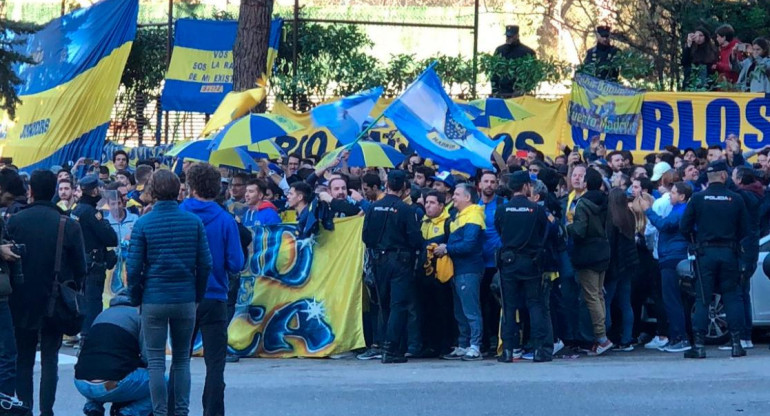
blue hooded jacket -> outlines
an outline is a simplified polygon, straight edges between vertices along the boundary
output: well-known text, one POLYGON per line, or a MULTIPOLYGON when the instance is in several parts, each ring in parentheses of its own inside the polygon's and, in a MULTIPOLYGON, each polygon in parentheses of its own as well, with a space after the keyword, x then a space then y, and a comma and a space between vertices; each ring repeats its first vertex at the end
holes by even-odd
POLYGON ((655 213, 651 208, 645 211, 645 213, 652 224, 659 232, 658 247, 659 264, 671 267, 676 267, 676 264, 687 257, 688 243, 684 236, 680 231, 680 222, 685 210, 687 204, 682 203, 673 206, 671 211, 668 216, 662 217, 655 213))
POLYGON ((228 273, 239 273, 244 265, 244 260, 237 223, 232 216, 215 202, 211 201, 203 201, 193 198, 187 198, 180 206, 181 210, 190 212, 198 216, 204 224, 212 259, 212 268, 209 277, 204 299, 221 300, 226 302, 229 287, 228 282, 228 273))

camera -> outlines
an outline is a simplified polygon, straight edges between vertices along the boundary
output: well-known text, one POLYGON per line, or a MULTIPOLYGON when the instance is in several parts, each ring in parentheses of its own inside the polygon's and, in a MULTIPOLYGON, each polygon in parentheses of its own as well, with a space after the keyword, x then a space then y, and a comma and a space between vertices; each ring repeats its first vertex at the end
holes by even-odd
POLYGON ((18 286, 24 283, 24 278, 21 259, 27 254, 26 245, 24 244, 12 243, 11 248, 12 252, 22 258, 16 260, 17 261, 8 262, 9 266, 9 272, 10 276, 13 280, 15 286, 18 286))

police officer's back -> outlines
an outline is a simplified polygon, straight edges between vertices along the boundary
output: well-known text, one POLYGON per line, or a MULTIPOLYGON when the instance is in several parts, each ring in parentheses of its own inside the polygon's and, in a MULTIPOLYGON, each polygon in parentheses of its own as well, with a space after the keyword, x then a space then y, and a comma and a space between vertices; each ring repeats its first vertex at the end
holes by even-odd
MULTIPOLYGON (((493 54, 509 60, 521 59, 528 56, 535 57, 535 51, 525 45, 521 44, 519 37, 519 26, 513 25, 506 27, 506 43, 496 48, 493 54)), ((514 91, 515 78, 508 76, 502 77, 497 74, 493 74, 491 79, 492 87, 492 94, 497 97, 508 98, 522 95, 526 92, 518 91, 514 91)))
POLYGON ((523 294, 530 317, 531 331, 531 343, 534 347, 533 360, 537 362, 551 361, 553 352, 553 336, 548 307, 548 301, 550 294, 550 279, 543 279, 543 271, 541 262, 543 245, 545 244, 549 221, 544 208, 528 199, 531 188, 529 174, 523 171, 513 173, 508 186, 515 193, 509 202, 497 210, 495 218, 495 227, 502 238, 502 247, 499 252, 498 261, 503 299, 503 315, 501 327, 501 333, 503 341, 503 352, 497 360, 501 362, 511 362, 522 355, 519 334, 519 326, 516 320, 517 294, 523 294))
POLYGON ((722 294, 732 339, 733 357, 746 355, 740 344, 740 331, 743 327, 744 315, 743 304, 739 287, 741 273, 738 260, 742 250, 739 244, 742 239, 749 234, 748 215, 744 201, 740 195, 727 189, 725 184, 727 177, 727 166, 724 160, 710 163, 707 172, 709 183, 708 188, 701 192, 694 194, 687 206, 680 223, 681 231, 689 241, 695 240, 697 250, 698 280, 696 284, 696 299, 695 314, 693 318, 693 330, 695 345, 692 350, 685 353, 686 358, 705 358, 705 334, 707 329, 708 307, 717 288, 722 294))
POLYGON ((104 289, 105 274, 107 267, 105 263, 107 255, 107 248, 117 246, 118 242, 117 235, 96 205, 101 198, 99 189, 102 184, 95 175, 88 175, 79 183, 83 194, 72 213, 71 217, 79 222, 81 226, 89 270, 85 285, 85 305, 83 329, 80 334, 84 339, 93 321, 102 310, 102 293, 104 289))
POLYGON ((382 359, 382 363, 396 363, 407 362, 404 353, 406 348, 405 337, 408 305, 412 295, 414 279, 414 266, 417 252, 422 248, 422 237, 414 210, 401 200, 401 196, 405 189, 406 175, 403 171, 391 171, 388 176, 387 186, 388 190, 387 195, 370 206, 365 215, 363 234, 363 241, 370 250, 373 275, 375 280, 376 294, 379 299, 381 317, 378 321, 386 323, 387 328, 380 328, 385 332, 382 359))

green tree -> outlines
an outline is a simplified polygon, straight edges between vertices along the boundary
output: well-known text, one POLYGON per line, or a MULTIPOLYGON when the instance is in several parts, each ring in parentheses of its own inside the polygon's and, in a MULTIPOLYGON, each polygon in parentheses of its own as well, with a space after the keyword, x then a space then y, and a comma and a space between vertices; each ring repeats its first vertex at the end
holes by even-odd
POLYGON ((150 121, 145 115, 145 110, 150 103, 159 99, 160 95, 160 85, 165 76, 167 51, 166 46, 168 32, 165 26, 158 27, 144 27, 138 29, 120 83, 126 88, 120 98, 126 105, 126 112, 120 116, 124 122, 119 124, 126 126, 131 124, 126 122, 134 118, 140 145, 143 138, 145 128, 149 126, 150 121))
POLYGON ((26 42, 26 36, 32 34, 38 30, 38 27, 29 23, 17 22, 0 18, 0 109, 8 112, 10 118, 14 118, 16 106, 21 102, 17 94, 16 87, 24 82, 15 71, 15 66, 22 64, 36 64, 32 57, 19 52, 19 48, 23 46, 26 42))

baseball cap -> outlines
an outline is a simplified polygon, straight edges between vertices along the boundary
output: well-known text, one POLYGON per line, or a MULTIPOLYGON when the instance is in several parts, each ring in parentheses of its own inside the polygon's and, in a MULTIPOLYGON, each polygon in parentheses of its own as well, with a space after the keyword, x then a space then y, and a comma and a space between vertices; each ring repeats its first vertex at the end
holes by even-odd
POLYGON ((667 172, 673 168, 666 162, 660 162, 656 164, 655 165, 653 169, 653 174, 650 180, 654 182, 660 180, 663 174, 667 172))
POLYGON ((443 171, 430 178, 435 182, 442 182, 446 185, 451 188, 455 187, 456 183, 455 179, 451 173, 447 171, 443 171))
POLYGON ((596 27, 596 32, 599 36, 604 37, 609 37, 611 33, 611 29, 610 26, 605 25, 601 25, 596 27))

